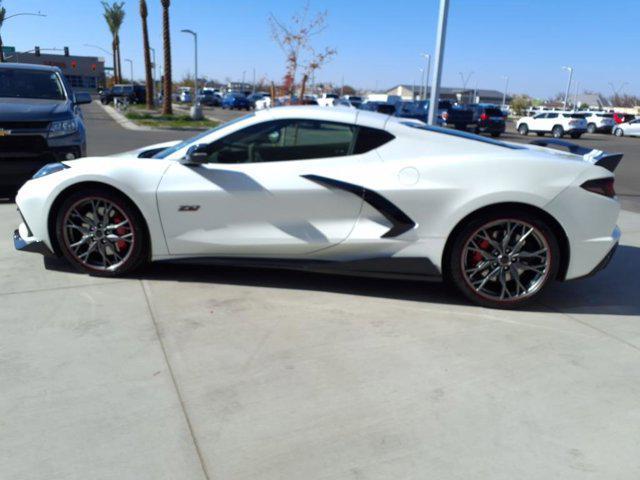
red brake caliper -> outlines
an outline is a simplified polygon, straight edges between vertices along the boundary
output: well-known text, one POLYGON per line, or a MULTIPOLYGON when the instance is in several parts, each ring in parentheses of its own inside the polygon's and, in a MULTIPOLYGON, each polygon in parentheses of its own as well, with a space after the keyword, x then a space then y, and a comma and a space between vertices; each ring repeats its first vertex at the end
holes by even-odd
MULTIPOLYGON (((126 242, 122 240, 120 240, 116 242, 116 247, 118 251, 119 252, 126 247, 126 242)), ((116 234, 119 236, 125 235, 127 231, 124 225, 116 229, 116 234)), ((123 222, 122 218, 118 216, 114 216, 114 217, 113 221, 117 224, 123 222)))
MULTIPOLYGON (((473 261, 473 266, 475 266, 481 262, 483 258, 482 254, 479 252, 474 252, 472 259, 473 261)), ((486 250, 489 246, 490 245, 488 241, 487 240, 483 240, 479 245, 479 246, 482 250, 486 250)))

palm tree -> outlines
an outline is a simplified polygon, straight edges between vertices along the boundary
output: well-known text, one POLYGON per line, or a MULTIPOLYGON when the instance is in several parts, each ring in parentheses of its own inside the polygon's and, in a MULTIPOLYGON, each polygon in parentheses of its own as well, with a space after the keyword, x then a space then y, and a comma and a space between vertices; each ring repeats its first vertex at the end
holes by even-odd
POLYGON ((148 29, 147 22, 148 12, 146 0, 140 0, 140 14, 142 22, 144 57, 146 78, 146 102, 148 110, 154 108, 154 87, 153 83, 151 59, 150 50, 148 29))
MULTIPOLYGON (((2 6, 2 0, 0 0, 0 29, 2 28, 6 14, 6 8, 2 6)), ((4 62, 4 56, 2 38, 0 35, 0 62, 4 62)))
POLYGON ((112 36, 113 63, 114 65, 114 79, 116 83, 122 82, 122 75, 119 33, 121 27, 125 16, 124 6, 124 2, 115 2, 111 5, 106 1, 102 0, 104 11, 103 15, 107 23, 112 36))
POLYGON ((163 39, 164 61, 163 103, 163 108, 162 113, 165 115, 172 115, 172 80, 171 57, 170 31, 169 14, 170 0, 160 0, 163 8, 163 39))

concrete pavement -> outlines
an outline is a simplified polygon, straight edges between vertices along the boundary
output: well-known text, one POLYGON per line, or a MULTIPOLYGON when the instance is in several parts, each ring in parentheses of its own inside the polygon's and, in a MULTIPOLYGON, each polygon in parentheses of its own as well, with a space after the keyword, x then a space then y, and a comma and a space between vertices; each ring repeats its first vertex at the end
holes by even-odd
MULTIPOLYGON (((14 252, 10 236, 18 220, 14 204, 0 204, 0 478, 4 480, 181 480, 490 479, 637 480, 640 476, 640 296, 640 215, 622 211, 623 244, 609 268, 593 278, 555 286, 538 304, 521 312, 492 311, 468 305, 441 285, 259 270, 155 265, 128 279, 98 279, 70 272, 63 263, 49 263, 46 270, 40 256, 14 252)), ((127 132, 141 145, 153 142, 146 132, 127 132)), ((88 122, 91 136, 102 120, 97 116, 88 122)), ((107 142, 91 148, 109 149, 107 142)))

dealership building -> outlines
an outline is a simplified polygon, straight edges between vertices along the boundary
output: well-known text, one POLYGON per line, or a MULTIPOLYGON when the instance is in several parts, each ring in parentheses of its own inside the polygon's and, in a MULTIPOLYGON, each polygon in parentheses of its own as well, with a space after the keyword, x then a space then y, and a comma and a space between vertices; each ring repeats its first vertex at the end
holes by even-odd
POLYGON ((68 48, 64 48, 64 53, 60 54, 53 54, 41 52, 37 46, 33 51, 25 52, 20 52, 14 51, 10 47, 4 50, 4 53, 6 62, 53 66, 59 67, 73 88, 82 91, 94 91, 100 87, 104 87, 106 82, 105 71, 105 58, 89 56, 80 56, 70 55, 68 48))

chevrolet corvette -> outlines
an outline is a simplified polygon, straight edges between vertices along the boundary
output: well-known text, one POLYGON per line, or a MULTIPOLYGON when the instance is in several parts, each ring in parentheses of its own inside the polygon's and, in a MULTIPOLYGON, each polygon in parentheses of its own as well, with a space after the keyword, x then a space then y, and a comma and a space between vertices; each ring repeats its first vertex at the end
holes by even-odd
POLYGON ((295 269, 418 280, 445 279, 470 300, 485 307, 510 308, 532 301, 554 282, 589 276, 607 266, 620 239, 616 224, 620 207, 614 191, 614 172, 622 156, 588 149, 558 139, 541 139, 525 146, 427 125, 419 121, 350 109, 299 106, 261 110, 184 141, 157 145, 115 156, 83 158, 46 165, 20 189, 16 201, 23 221, 13 235, 16 249, 63 257, 79 270, 97 276, 124 276, 147 262, 171 261, 295 269))

